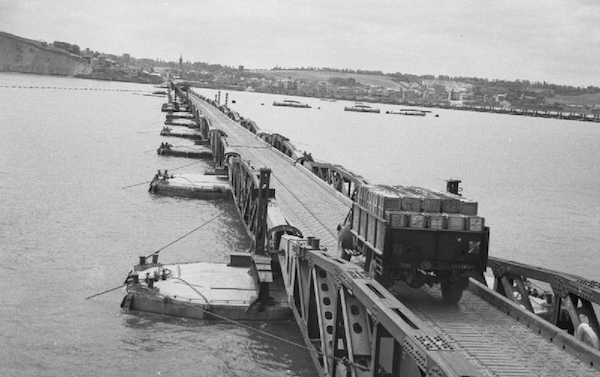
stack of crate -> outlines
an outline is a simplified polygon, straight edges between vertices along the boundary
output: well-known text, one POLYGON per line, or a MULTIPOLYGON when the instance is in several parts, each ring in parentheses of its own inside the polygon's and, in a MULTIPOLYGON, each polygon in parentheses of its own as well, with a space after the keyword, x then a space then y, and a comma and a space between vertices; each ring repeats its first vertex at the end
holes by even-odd
POLYGON ((368 242, 379 250, 383 250, 383 244, 385 236, 386 224, 386 214, 390 211, 397 211, 401 209, 402 198, 393 190, 386 186, 374 185, 363 185, 358 189, 357 203, 360 206, 354 206, 353 217, 353 229, 368 242))
POLYGON ((402 204, 400 211, 387 211, 386 216, 392 228, 420 228, 477 231, 484 231, 484 219, 477 215, 478 203, 455 194, 411 186, 395 186, 391 188, 401 196, 402 204), (404 204, 407 199, 410 203, 404 204))
POLYGON ((363 239, 377 249, 383 251, 384 245, 386 228, 399 229, 405 228, 468 231, 480 232, 484 230, 484 218, 477 215, 478 203, 454 194, 417 187, 409 186, 364 185, 359 188, 356 203, 353 212, 352 227, 363 239))

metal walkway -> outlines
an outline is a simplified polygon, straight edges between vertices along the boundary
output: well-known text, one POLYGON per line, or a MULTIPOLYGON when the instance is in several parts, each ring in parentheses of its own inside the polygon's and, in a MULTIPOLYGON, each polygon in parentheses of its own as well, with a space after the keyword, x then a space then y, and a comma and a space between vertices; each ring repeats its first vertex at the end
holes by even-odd
MULTIPOLYGON (((443 305, 439 289, 427 288, 416 290, 397 284, 391 291, 403 305, 407 306, 427 329, 442 335, 449 345, 482 376, 599 376, 600 372, 591 363, 583 361, 566 351, 563 343, 552 341, 543 336, 537 328, 527 326, 471 292, 466 292, 459 306, 443 305)), ((210 119, 211 126, 222 131, 226 136, 228 148, 238 153, 243 160, 256 169, 264 167, 271 169, 271 187, 275 189, 275 201, 287 220, 306 236, 313 236, 321 239, 321 250, 327 248, 327 253, 333 256, 337 253, 337 225, 343 222, 352 204, 351 200, 338 192, 305 168, 229 118, 215 107, 194 97, 188 97, 206 118, 210 119)), ((370 307, 363 303, 369 315, 385 312, 384 308, 370 307)), ((424 374, 423 369, 415 375, 449 375, 445 372, 434 373, 431 369, 424 374)), ((352 370, 352 375, 369 375, 376 376, 378 372, 373 369, 367 374, 352 370)), ((406 370, 401 367, 394 367, 395 374, 406 370)), ((373 351, 373 360, 379 351, 373 351)), ((308 331, 301 325, 303 332, 308 331)))

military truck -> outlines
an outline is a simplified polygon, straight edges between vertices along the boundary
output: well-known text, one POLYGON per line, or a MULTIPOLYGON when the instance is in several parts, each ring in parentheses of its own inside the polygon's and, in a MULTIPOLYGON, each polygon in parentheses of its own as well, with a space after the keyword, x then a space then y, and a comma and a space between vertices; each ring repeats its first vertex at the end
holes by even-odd
MULTIPOLYGON (((485 226, 485 219, 477 214, 478 203, 462 197, 458 192, 444 192, 409 186, 363 185, 359 188, 345 226, 345 232, 352 235, 351 248, 347 242, 342 242, 343 254, 349 260, 353 254, 360 255, 366 271, 379 282, 388 287, 399 281, 405 281, 410 287, 418 288, 426 284, 441 284, 442 298, 449 303, 459 303, 464 290, 468 287, 469 277, 481 277, 487 266, 489 238, 489 228, 485 226)), ((458 190, 454 180, 452 187, 458 190)))

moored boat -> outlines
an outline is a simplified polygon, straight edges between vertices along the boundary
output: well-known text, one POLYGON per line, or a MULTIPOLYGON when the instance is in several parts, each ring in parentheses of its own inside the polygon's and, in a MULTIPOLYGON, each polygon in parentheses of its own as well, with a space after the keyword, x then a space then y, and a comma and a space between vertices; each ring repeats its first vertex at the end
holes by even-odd
POLYGON ((426 115, 426 111, 415 109, 399 109, 401 110, 393 111, 386 111, 386 114, 409 115, 407 116, 424 116, 426 115))
POLYGON ((356 103, 355 105, 347 107, 343 107, 345 111, 364 112, 373 113, 380 113, 380 109, 371 107, 371 106, 364 104, 360 103, 356 103))
POLYGON ((294 108, 310 108, 312 107, 307 104, 296 100, 287 100, 287 99, 281 102, 276 102, 278 101, 273 102, 273 106, 296 107, 294 108))

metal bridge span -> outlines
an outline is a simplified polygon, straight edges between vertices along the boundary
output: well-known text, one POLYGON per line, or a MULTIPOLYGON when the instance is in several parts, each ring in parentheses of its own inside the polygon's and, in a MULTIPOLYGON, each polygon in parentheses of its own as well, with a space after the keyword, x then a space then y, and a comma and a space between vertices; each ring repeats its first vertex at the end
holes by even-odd
POLYGON ((236 203, 242 218, 256 243, 257 252, 267 252, 269 239, 277 243, 278 255, 291 307, 320 374, 326 376, 599 376, 600 353, 473 279, 458 306, 444 305, 437 288, 411 289, 399 284, 388 290, 366 274, 361 266, 339 258, 337 228, 348 214, 352 201, 342 192, 355 183, 345 178, 343 170, 335 166, 324 175, 336 177, 330 184, 315 174, 324 165, 314 164, 312 172, 301 164, 302 159, 290 153, 282 153, 264 140, 252 127, 240 126, 245 120, 190 90, 187 100, 202 123, 215 151, 217 163, 228 166, 236 203), (260 213, 265 201, 269 204, 266 213, 260 213), (261 216, 265 217, 266 229, 261 229, 261 216), (307 240, 308 236, 315 237, 320 241, 307 240))

